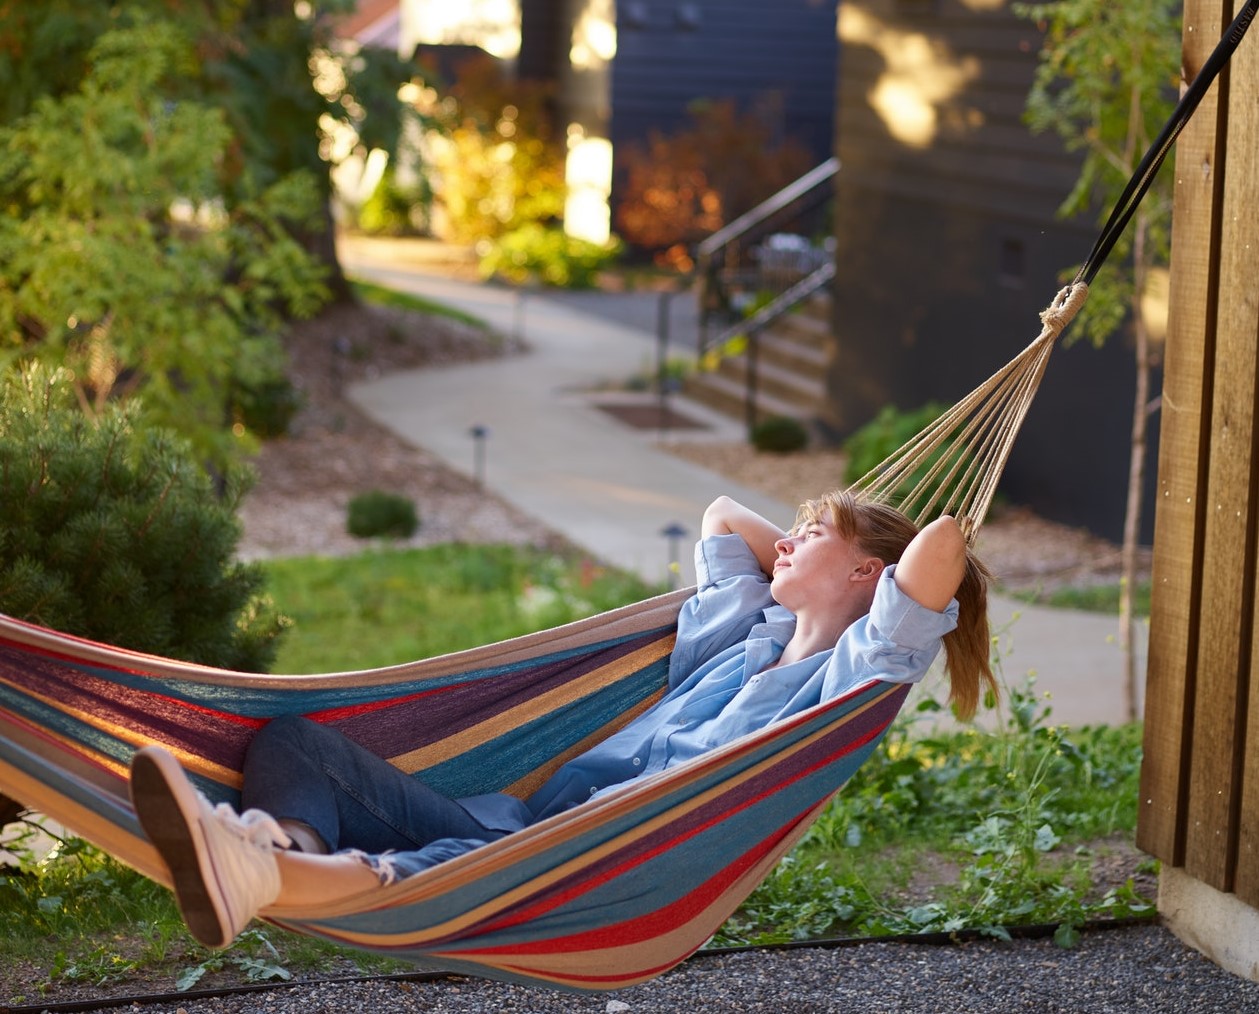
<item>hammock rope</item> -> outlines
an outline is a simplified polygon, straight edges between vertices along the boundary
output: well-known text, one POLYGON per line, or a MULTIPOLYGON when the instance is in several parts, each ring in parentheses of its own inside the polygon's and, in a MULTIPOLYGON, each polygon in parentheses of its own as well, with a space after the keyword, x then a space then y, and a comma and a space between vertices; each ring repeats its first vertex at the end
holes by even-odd
POLYGON ((1181 97, 1165 125, 1144 154, 1072 282, 1060 290, 1041 316, 1042 332, 1011 361, 849 487, 875 501, 893 504, 920 525, 942 512, 956 515, 969 544, 973 545, 983 523, 1017 435, 1034 398, 1057 340, 1087 300, 1089 287, 1149 189, 1176 140, 1246 34, 1259 9, 1259 0, 1247 0, 1181 97))
POLYGON ((1001 475, 1021 425, 1034 398, 1058 338, 1088 298, 1088 286, 1080 281, 1064 287, 1041 314, 1042 328, 1038 336, 1016 356, 897 450, 853 483, 850 488, 871 500, 892 504, 920 525, 941 512, 956 515, 968 542, 972 544, 985 519, 1001 475))

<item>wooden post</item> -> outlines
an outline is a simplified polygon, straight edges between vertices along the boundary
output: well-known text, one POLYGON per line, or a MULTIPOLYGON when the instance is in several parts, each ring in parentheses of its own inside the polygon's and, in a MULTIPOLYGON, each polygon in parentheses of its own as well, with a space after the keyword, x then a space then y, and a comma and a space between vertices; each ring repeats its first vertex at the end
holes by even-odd
MULTIPOLYGON (((1137 843, 1141 848, 1218 891, 1231 892, 1254 907, 1259 898, 1259 683, 1252 684, 1256 606, 1256 534, 1259 530, 1259 458, 1256 447, 1259 310, 1254 279, 1259 268, 1259 178, 1254 164, 1259 122, 1254 96, 1259 85, 1259 39, 1247 37, 1177 143, 1171 306, 1165 364, 1144 753, 1137 843)), ((1193 77, 1234 15, 1234 4, 1220 0, 1185 0, 1184 65, 1186 79, 1193 77)))

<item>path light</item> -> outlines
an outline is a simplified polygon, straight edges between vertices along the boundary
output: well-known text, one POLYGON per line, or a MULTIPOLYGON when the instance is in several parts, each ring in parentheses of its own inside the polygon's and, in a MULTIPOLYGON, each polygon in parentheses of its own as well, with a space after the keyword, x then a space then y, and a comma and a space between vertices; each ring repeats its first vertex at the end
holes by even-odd
POLYGON ((483 487, 485 478, 485 446, 489 431, 488 427, 479 424, 471 427, 469 433, 474 441, 474 473, 478 487, 483 487))
POLYGON ((676 590, 680 585, 679 541, 688 534, 687 528, 674 521, 661 530, 660 534, 668 539, 668 567, 670 587, 676 590))

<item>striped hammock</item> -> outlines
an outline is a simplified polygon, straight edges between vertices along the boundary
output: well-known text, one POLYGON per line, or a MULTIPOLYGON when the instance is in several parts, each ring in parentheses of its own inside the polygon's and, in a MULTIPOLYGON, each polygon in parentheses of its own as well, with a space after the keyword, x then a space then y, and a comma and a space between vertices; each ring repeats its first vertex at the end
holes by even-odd
MULTIPOLYGON (((296 712, 330 725, 453 797, 500 790, 526 796, 563 763, 650 706, 663 693, 683 590, 541 633, 411 664, 368 671, 312 676, 260 676, 202 667, 84 641, 0 615, 0 791, 59 822, 156 881, 169 884, 165 868, 143 835, 128 800, 127 775, 130 754, 149 742, 169 747, 210 799, 238 803, 243 752, 254 731, 271 717, 296 712)), ((669 969, 701 947, 794 843, 879 741, 902 704, 908 687, 877 681, 678 766, 391 885, 316 911, 269 909, 269 920, 296 931, 409 960, 421 967, 576 990, 606 990, 636 984, 669 969)))

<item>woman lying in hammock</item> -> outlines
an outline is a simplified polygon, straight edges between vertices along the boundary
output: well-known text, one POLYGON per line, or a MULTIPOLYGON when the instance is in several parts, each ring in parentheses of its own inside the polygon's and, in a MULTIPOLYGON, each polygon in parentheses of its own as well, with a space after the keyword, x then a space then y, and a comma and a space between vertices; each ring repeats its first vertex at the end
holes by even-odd
POLYGON ((297 716, 275 719, 258 732, 245 758, 241 816, 224 803, 215 808, 195 789, 172 754, 159 747, 145 747, 132 758, 131 793, 139 821, 170 871, 177 900, 193 937, 210 947, 225 947, 266 906, 323 906, 415 873, 639 778, 678 764, 873 679, 910 683, 922 679, 944 642, 952 703, 963 717, 974 713, 982 687, 996 692, 990 666, 985 570, 970 552, 954 519, 942 517, 920 530, 890 507, 860 501, 845 492, 805 502, 790 534, 725 496, 706 510, 696 554, 698 592, 681 608, 666 697, 612 736, 567 763, 527 800, 501 793, 451 800, 334 731, 297 716))

